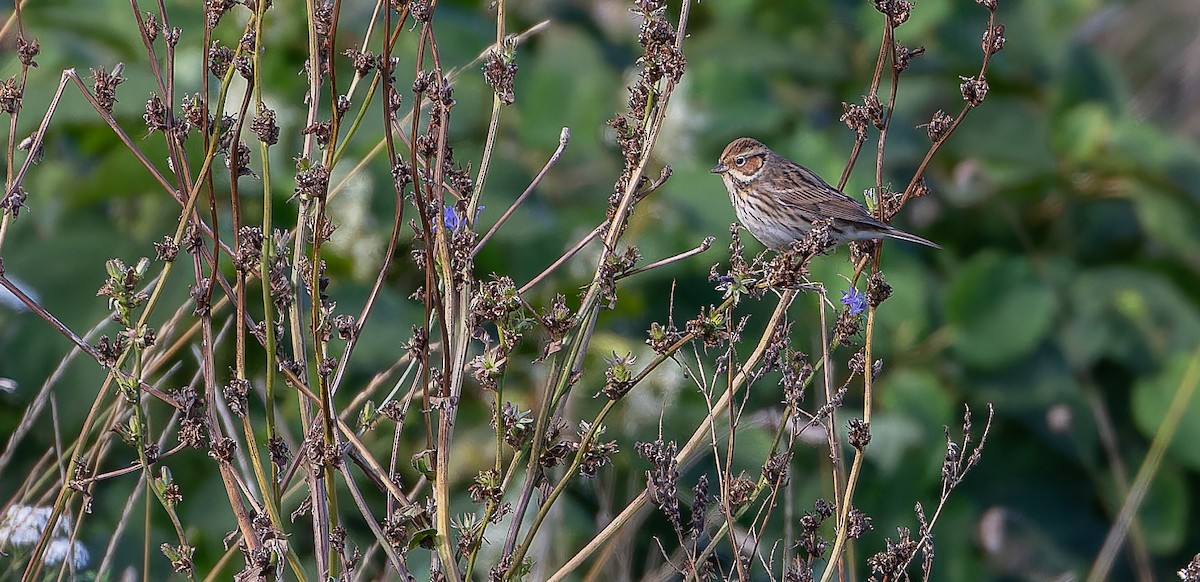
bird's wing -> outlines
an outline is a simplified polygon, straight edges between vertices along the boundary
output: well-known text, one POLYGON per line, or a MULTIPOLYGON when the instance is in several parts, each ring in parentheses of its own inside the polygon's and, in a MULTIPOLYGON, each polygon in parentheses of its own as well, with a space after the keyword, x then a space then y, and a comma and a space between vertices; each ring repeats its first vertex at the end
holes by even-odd
POLYGON ((827 183, 815 173, 795 164, 792 168, 806 179, 806 183, 799 186, 794 185, 777 189, 778 201, 781 205, 810 213, 822 217, 827 217, 849 222, 887 228, 887 226, 871 216, 861 204, 827 183))

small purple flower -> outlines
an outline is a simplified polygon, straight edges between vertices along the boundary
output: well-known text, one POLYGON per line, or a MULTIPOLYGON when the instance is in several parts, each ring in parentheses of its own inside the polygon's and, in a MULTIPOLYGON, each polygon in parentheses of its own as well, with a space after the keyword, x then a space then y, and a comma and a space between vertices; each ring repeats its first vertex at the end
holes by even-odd
MULTIPOLYGON (((452 231, 456 230, 460 227, 466 227, 466 222, 465 217, 460 217, 456 206, 445 206, 444 211, 443 220, 448 230, 452 231)), ((485 207, 481 205, 477 207, 475 217, 476 221, 485 207)), ((438 225, 435 223, 433 226, 435 231, 438 225)))
POLYGON ((456 208, 453 206, 444 206, 444 223, 448 229, 452 231, 457 229, 461 222, 463 222, 459 217, 456 208))
POLYGON ((865 311, 867 305, 865 295, 853 287, 842 292, 841 303, 849 308, 849 312, 853 315, 857 315, 865 311))

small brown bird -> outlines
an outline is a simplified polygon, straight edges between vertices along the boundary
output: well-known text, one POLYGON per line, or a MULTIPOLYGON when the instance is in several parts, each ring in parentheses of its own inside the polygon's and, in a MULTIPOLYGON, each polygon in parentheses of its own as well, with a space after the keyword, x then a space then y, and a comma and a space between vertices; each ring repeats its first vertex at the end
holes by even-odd
POLYGON ((738 220, 763 244, 771 248, 785 248, 811 230, 815 220, 833 219, 830 234, 835 244, 852 240, 891 238, 913 242, 940 249, 939 245, 920 237, 897 229, 876 219, 859 203, 826 182, 810 170, 776 153, 757 140, 744 137, 734 140, 725 148, 712 172, 720 175, 727 189, 738 220))

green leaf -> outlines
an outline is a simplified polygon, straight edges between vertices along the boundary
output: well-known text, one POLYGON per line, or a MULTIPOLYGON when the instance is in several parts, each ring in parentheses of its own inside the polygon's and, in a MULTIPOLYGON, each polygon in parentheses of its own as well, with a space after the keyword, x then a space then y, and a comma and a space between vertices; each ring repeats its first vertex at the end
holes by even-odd
POLYGON ((429 549, 433 549, 437 534, 436 528, 427 528, 414 533, 408 543, 407 550, 411 551, 419 546, 429 549))
POLYGON ((1149 490, 1138 511, 1138 516, 1143 534, 1143 539, 1148 549, 1152 554, 1161 555, 1179 551, 1184 541, 1189 525, 1189 490, 1184 474, 1177 465, 1166 463, 1159 469, 1152 482, 1149 490))
POLYGON ((1112 358, 1131 366, 1144 367, 1148 356, 1156 359, 1167 357, 1180 349, 1200 345, 1200 315, 1192 302, 1172 283, 1156 273, 1126 268, 1108 268, 1083 271, 1072 281, 1068 294, 1071 312, 1058 340, 1076 367, 1089 365, 1103 358, 1112 358))
POLYGON ((1027 356, 1050 331, 1057 305, 1056 297, 1037 277, 1028 258, 986 253, 976 257, 962 269, 952 283, 947 301, 948 316, 954 331, 953 349, 965 363, 984 369, 996 369, 1027 356))
POLYGON ((1147 237, 1168 247, 1183 257, 1195 257, 1200 250, 1200 221, 1197 217, 1195 205, 1183 198, 1140 183, 1133 183, 1131 190, 1131 196, 1134 202, 1138 221, 1147 237))
POLYGON ((876 464, 883 476, 893 476, 907 459, 906 453, 912 450, 920 450, 927 434, 927 428, 916 419, 904 414, 891 414, 884 411, 873 416, 871 423, 871 444, 866 450, 867 458, 876 464))
POLYGON ((885 409, 903 413, 914 418, 923 425, 934 428, 937 440, 941 441, 940 426, 960 421, 961 409, 956 412, 954 402, 934 373, 928 370, 912 369, 900 369, 890 373, 885 373, 879 383, 880 401, 885 409))
POLYGON ((877 335, 881 348, 889 352, 913 349, 928 337, 930 325, 931 283, 933 276, 926 267, 916 260, 920 252, 916 250, 915 245, 908 245, 915 248, 899 249, 900 245, 895 245, 895 250, 904 252, 888 253, 887 267, 884 273, 886 280, 893 288, 893 294, 877 309, 877 324, 881 333, 877 335))
POLYGON ((1071 108, 1056 119, 1053 135, 1055 149, 1063 154, 1069 159, 1083 160, 1095 158, 1103 153, 1112 138, 1113 124, 1109 108, 1095 102, 1089 102, 1071 108))
MULTIPOLYGON (((1147 438, 1153 438, 1158 432, 1179 390, 1185 389, 1185 374, 1194 356, 1181 353, 1175 355, 1159 373, 1138 382, 1135 386, 1132 397, 1132 406, 1135 423, 1147 438)), ((1193 396, 1186 404, 1182 419, 1168 449, 1168 455, 1194 470, 1200 470, 1200 447, 1195 446, 1200 440, 1200 398, 1193 396)))

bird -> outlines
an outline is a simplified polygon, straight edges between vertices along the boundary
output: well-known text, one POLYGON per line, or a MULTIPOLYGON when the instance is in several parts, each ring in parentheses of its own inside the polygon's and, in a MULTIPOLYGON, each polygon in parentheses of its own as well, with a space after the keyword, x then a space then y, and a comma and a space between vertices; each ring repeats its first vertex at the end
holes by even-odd
POLYGON ((922 237, 903 231, 880 221, 871 215, 863 205, 829 184, 812 171, 784 157, 753 138, 741 137, 728 144, 711 172, 720 175, 725 185, 738 220, 756 239, 769 248, 782 249, 803 238, 814 227, 813 222, 831 219, 830 236, 833 247, 845 241, 890 238, 916 243, 939 249, 939 245, 922 237))

